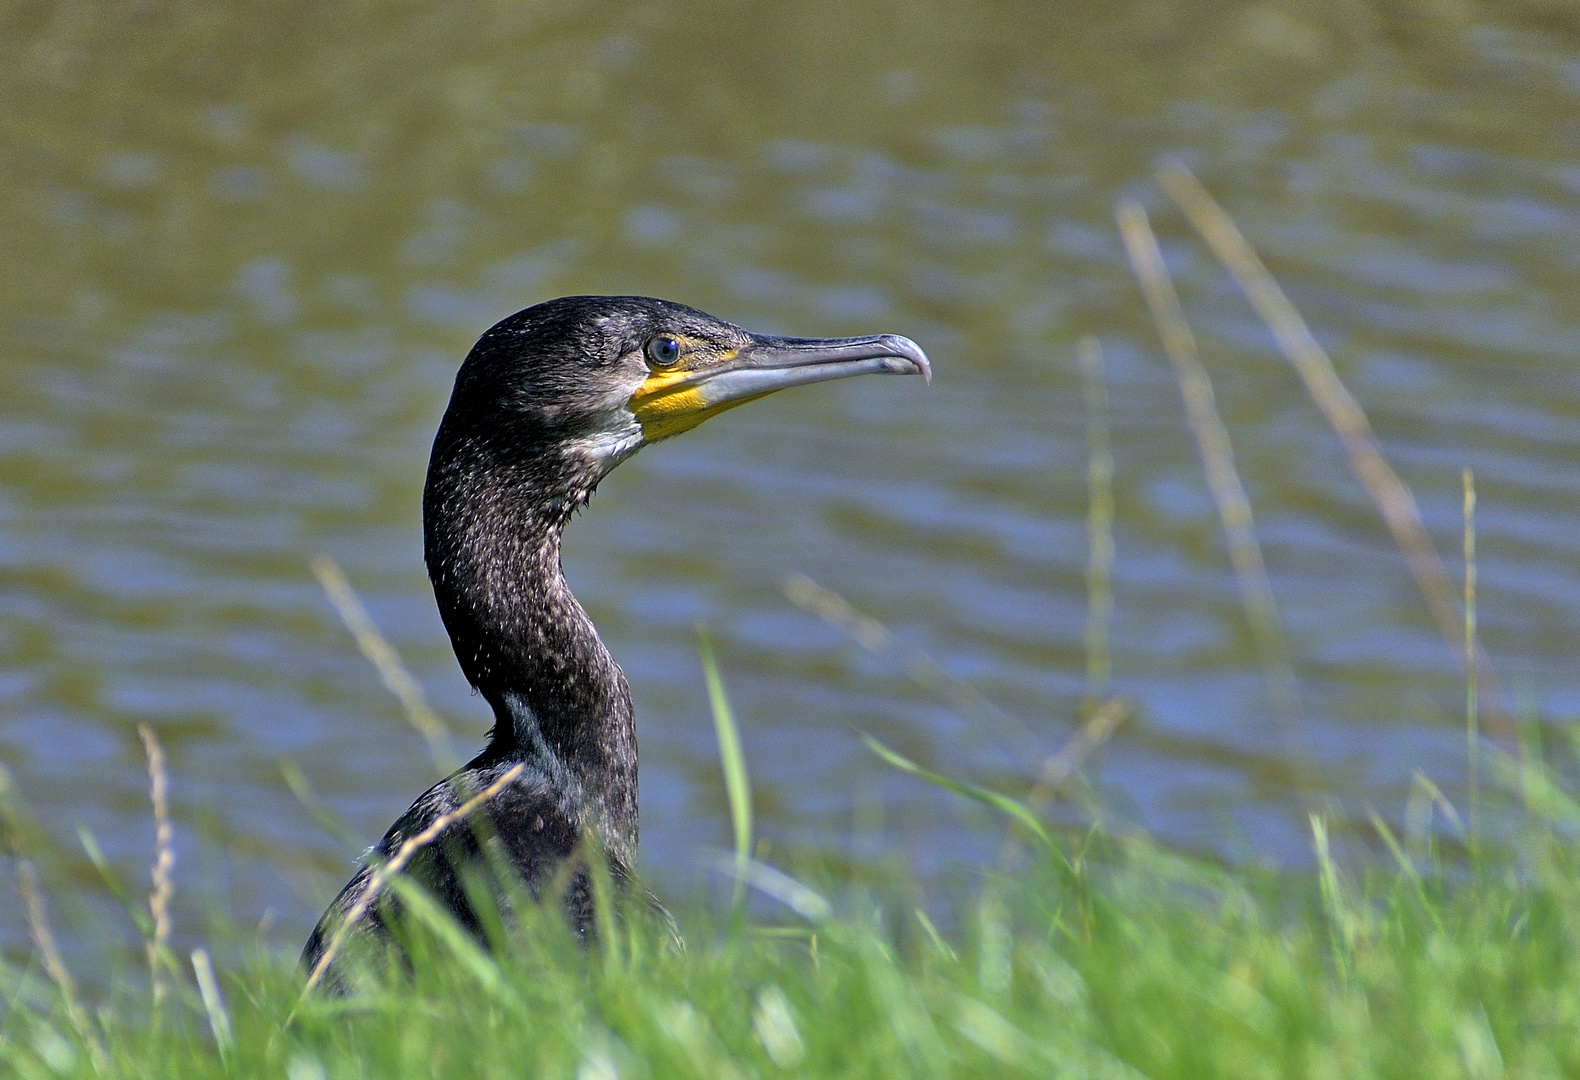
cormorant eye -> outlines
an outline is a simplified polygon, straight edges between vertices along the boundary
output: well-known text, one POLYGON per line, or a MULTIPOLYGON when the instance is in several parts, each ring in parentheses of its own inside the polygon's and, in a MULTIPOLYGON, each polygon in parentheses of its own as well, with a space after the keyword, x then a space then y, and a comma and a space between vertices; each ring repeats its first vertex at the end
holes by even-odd
POLYGON ((676 338, 666 335, 659 335, 650 339, 646 346, 646 354, 649 361, 657 367, 671 367, 679 360, 681 352, 680 342, 676 338))

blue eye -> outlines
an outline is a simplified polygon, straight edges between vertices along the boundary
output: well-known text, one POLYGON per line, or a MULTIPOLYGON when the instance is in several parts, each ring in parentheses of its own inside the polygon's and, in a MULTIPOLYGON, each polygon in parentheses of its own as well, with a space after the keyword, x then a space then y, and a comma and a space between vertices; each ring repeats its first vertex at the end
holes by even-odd
POLYGON ((650 339, 646 346, 646 355, 650 362, 656 366, 667 367, 674 365, 680 357, 681 349, 680 343, 676 338, 665 335, 659 335, 650 339))

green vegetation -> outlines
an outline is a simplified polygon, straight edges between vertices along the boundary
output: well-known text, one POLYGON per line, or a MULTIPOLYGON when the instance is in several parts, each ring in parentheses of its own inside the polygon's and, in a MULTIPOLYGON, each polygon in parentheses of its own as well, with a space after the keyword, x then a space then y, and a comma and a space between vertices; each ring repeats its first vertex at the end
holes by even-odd
POLYGON ((1410 857, 1378 818, 1379 851, 1394 851, 1394 867, 1352 875, 1332 864, 1322 819, 1312 819, 1320 866, 1312 876, 1222 869, 1105 828, 1024 836, 1034 852, 982 877, 950 932, 940 933, 904 881, 823 895, 775 870, 753 863, 748 876, 764 897, 751 921, 711 922, 703 904, 689 914, 684 951, 675 950, 662 927, 606 909, 598 944, 578 946, 553 909, 528 911, 516 932, 489 953, 421 904, 410 933, 416 966, 345 999, 305 997, 293 954, 271 952, 237 935, 187 964, 158 949, 164 1000, 155 999, 143 972, 120 970, 106 991, 88 994, 58 980, 57 957, 1 967, 0 1062, 9 1076, 205 1076, 642 1077, 1061 1075, 1178 1077, 1559 1075, 1580 1070, 1580 870, 1570 838, 1580 823, 1580 807, 1533 754, 1491 769, 1526 805, 1523 835, 1473 864, 1445 860, 1428 845, 1410 857))

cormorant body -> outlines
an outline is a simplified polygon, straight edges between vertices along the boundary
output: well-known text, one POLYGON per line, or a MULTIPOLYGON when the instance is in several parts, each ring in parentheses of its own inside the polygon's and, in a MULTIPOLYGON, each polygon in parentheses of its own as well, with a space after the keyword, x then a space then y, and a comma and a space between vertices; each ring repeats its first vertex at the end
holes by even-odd
MULTIPOLYGON (((792 339, 756 335, 689 307, 649 297, 564 297, 520 311, 485 332, 462 365, 433 447, 423 499, 425 557, 439 610, 464 674, 495 714, 488 746, 472 761, 425 792, 389 830, 321 919, 304 949, 303 963, 315 970, 331 937, 371 887, 373 868, 391 858, 405 842, 521 763, 521 775, 486 802, 487 828, 458 819, 422 850, 406 870, 464 925, 479 929, 461 878, 479 857, 482 834, 536 896, 589 832, 601 846, 615 881, 625 882, 635 867, 638 841, 637 746, 631 697, 625 678, 562 577, 560 554, 562 529, 612 468, 646 443, 688 430, 714 414, 786 386, 875 372, 931 374, 921 349, 905 338, 792 339)), ((348 930, 347 937, 387 942, 393 898, 381 895, 348 930)), ((565 899, 574 923, 585 933, 592 916, 585 868, 570 874, 565 899)))

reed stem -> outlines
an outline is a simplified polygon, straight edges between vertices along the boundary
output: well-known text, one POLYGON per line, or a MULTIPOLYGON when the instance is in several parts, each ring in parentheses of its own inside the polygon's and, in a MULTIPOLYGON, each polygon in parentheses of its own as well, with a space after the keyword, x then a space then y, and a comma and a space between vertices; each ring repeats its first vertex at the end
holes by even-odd
POLYGON ((1444 564, 1426 532, 1412 492, 1384 458, 1365 413, 1339 377, 1330 358, 1235 223, 1190 171, 1175 161, 1161 167, 1156 178, 1242 290, 1301 379, 1308 393, 1342 442, 1352 470, 1377 507, 1420 590, 1442 638, 1452 649, 1457 662, 1466 657, 1476 669, 1480 705, 1512 742, 1513 721, 1503 704, 1496 678, 1484 654, 1465 644, 1453 589, 1444 564))
POLYGON ((1197 445, 1207 482, 1221 521, 1256 653, 1260 661, 1272 706, 1294 750, 1301 733, 1301 712, 1297 683, 1288 654, 1278 610, 1256 534, 1251 506, 1235 465, 1230 436, 1219 415, 1209 375, 1199 359, 1196 346, 1145 211, 1141 204, 1128 200, 1117 207, 1117 222, 1132 266, 1157 328, 1184 400, 1188 426, 1197 445))
POLYGON ((357 593, 338 564, 328 556, 320 555, 310 560, 310 567, 329 600, 364 656, 373 664, 385 686, 399 701, 410 724, 427 743, 434 763, 443 774, 453 772, 460 764, 450 747, 450 732, 447 724, 429 704, 420 683, 411 673, 394 647, 380 632, 357 593))
POLYGON ((1473 857, 1479 852, 1479 766, 1477 628, 1477 575, 1476 552, 1476 491, 1473 470, 1466 468, 1462 471, 1463 491, 1464 579, 1464 629, 1466 688, 1468 803, 1470 846, 1473 857))
POLYGON ((1110 630, 1113 607, 1112 575, 1114 560, 1113 522, 1114 518, 1113 468, 1108 417, 1108 402, 1102 350, 1098 339, 1089 335, 1080 339, 1078 350, 1083 377, 1087 415, 1088 483, 1088 557, 1087 574, 1088 610, 1084 638, 1086 661, 1086 694, 1089 709, 1094 709, 1107 697, 1111 675, 1110 630))

